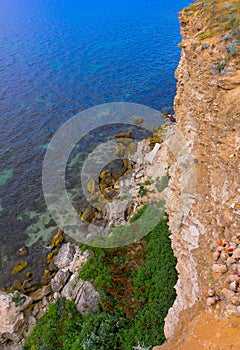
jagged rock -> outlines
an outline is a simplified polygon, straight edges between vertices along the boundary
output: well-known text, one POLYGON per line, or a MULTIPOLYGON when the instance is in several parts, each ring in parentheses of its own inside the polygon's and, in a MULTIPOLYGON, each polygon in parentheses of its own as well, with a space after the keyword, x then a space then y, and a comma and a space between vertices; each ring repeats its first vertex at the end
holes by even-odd
POLYGON ((43 299, 43 297, 51 293, 52 289, 51 291, 51 286, 49 285, 45 286, 43 286, 43 287, 30 294, 30 298, 31 297, 33 301, 38 301, 42 299, 43 299))
POLYGON ((126 212, 130 204, 131 200, 132 199, 128 198, 121 201, 119 200, 112 201, 107 203, 106 208, 108 220, 111 221, 118 220, 122 218, 125 219, 126 215, 126 212))
POLYGON ((65 268, 66 269, 59 270, 51 281, 51 286, 53 293, 55 292, 59 292, 64 287, 65 283, 70 275, 70 274, 69 270, 65 268))
POLYGON ((0 340, 4 341, 4 340, 8 339, 14 342, 20 341, 23 333, 27 326, 27 322, 24 316, 23 312, 29 305, 32 301, 32 299, 19 293, 16 298, 16 294, 12 293, 8 294, 0 291, 0 340), (14 302, 14 295, 16 300, 14 302))
POLYGON ((85 281, 83 287, 80 294, 80 292, 79 292, 75 300, 76 307, 79 312, 83 314, 87 314, 90 312, 96 312, 99 300, 99 294, 95 289, 91 282, 87 281, 85 281))
POLYGON ((237 306, 236 311, 237 316, 239 316, 240 318, 240 306, 237 306))
POLYGON ((62 269, 68 266, 69 266, 73 259, 75 252, 75 247, 69 242, 67 243, 62 245, 56 257, 54 257, 54 264, 59 268, 57 269, 62 269))
POLYGON ((69 271, 73 273, 74 273, 80 269, 81 267, 88 259, 90 257, 93 255, 92 251, 89 250, 81 251, 79 247, 77 245, 75 248, 75 253, 72 261, 69 266, 69 271))
POLYGON ((89 311, 93 312, 97 311, 97 307, 99 300, 99 294, 95 289, 91 282, 81 280, 78 276, 72 275, 69 282, 67 284, 63 289, 61 293, 62 296, 69 300, 75 300, 75 304, 79 312, 83 314, 87 314, 89 311))

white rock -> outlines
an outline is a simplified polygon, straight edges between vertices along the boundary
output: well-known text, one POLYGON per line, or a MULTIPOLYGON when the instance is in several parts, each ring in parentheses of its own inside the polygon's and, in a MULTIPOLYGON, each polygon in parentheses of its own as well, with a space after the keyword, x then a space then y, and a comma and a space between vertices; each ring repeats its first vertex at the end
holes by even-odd
POLYGON ((150 151, 147 155, 146 153, 145 160, 147 161, 151 164, 153 163, 154 159, 156 156, 161 145, 158 143, 156 143, 152 151, 150 151))
POLYGON ((53 261, 54 263, 58 268, 58 269, 62 269, 69 266, 73 259, 75 252, 75 247, 69 242, 67 243, 62 245, 57 255, 54 259, 53 261))
POLYGON ((237 290, 238 285, 237 281, 232 281, 234 282, 231 282, 229 287, 231 291, 236 292, 237 290))
POLYGON ((88 259, 90 257, 93 255, 92 251, 89 250, 81 251, 79 247, 77 245, 75 248, 75 254, 72 261, 69 266, 69 268, 70 272, 74 273, 77 272, 88 259))

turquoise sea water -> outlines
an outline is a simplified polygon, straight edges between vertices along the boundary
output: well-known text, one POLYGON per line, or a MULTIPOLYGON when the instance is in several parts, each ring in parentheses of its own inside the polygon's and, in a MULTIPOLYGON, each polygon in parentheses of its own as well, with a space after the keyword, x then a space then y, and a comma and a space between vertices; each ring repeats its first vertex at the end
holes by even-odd
POLYGON ((174 71, 178 63, 180 51, 176 44, 181 40, 179 32, 178 11, 191 2, 187 0, 156 1, 110 0, 103 1, 65 0, 14 0, 10 1, 2 0, 0 4, 0 184, 0 233, 1 237, 0 254, 0 286, 11 284, 14 278, 9 275, 15 263, 24 259, 17 255, 18 250, 26 241, 30 244, 37 243, 26 258, 29 264, 29 268, 36 275, 46 250, 41 242, 50 238, 55 226, 47 211, 42 194, 41 173, 44 154, 54 132, 67 120, 80 111, 98 104, 110 102, 133 102, 143 104, 161 111, 171 110, 175 91, 174 71))

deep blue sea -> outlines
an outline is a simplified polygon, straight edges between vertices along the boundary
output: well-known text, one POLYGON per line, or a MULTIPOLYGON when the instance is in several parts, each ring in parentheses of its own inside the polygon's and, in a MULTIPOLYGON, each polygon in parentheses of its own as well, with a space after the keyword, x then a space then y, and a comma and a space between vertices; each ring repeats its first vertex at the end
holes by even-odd
POLYGON ((179 30, 178 11, 189 4, 189 0, 66 0, 0 0, 0 170, 0 233, 1 237, 0 254, 0 286, 10 285, 15 278, 24 279, 24 274, 15 277, 10 275, 15 263, 26 259, 29 265, 27 269, 37 276, 38 272, 44 265, 44 257, 47 252, 43 242, 48 240, 54 229, 54 223, 48 213, 42 194, 41 172, 44 155, 48 144, 55 131, 67 120, 80 111, 99 104, 111 102, 133 102, 146 105, 163 112, 172 110, 176 82, 174 78, 174 72, 178 64, 180 51, 176 44, 181 41, 179 30), (16 251, 27 242, 31 247, 29 256, 19 257, 16 251))

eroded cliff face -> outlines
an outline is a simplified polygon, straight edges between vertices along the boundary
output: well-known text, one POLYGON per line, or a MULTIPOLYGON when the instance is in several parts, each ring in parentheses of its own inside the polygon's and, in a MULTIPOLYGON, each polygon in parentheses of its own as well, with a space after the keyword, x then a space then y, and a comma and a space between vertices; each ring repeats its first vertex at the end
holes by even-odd
MULTIPOLYGON (((171 193, 168 204, 168 210, 170 217, 170 227, 172 234, 172 246, 178 261, 177 267, 179 278, 176 288, 177 298, 166 319, 165 332, 168 342, 159 349, 189 349, 193 346, 198 349, 206 348, 201 343, 201 335, 198 348, 195 340, 201 332, 207 335, 211 324, 214 329, 214 322, 224 322, 224 327, 217 323, 214 330, 221 329, 220 337, 207 341, 206 349, 239 349, 240 344, 235 341, 224 343, 224 329, 229 334, 231 328, 239 332, 240 322, 239 298, 240 258, 233 261, 230 267, 225 261, 221 261, 236 278, 236 306, 230 303, 221 291, 225 287, 222 273, 215 273, 212 268, 214 261, 213 253, 221 240, 225 242, 222 249, 236 249, 236 244, 232 246, 232 238, 236 240, 240 230, 239 224, 240 216, 239 156, 240 144, 239 124, 240 118, 240 57, 239 42, 240 38, 239 1, 198 1, 180 13, 182 41, 180 45, 182 48, 181 59, 176 72, 177 84, 177 93, 174 104, 177 121, 177 130, 186 142, 188 151, 193 158, 190 168, 181 169, 171 154, 172 162, 170 169, 171 179, 169 183, 171 193), (196 174, 195 190, 189 178, 191 190, 187 191, 186 181, 189 171, 196 174), (206 293, 213 288, 216 301, 206 306, 206 293), (184 191, 188 200, 192 200, 190 209, 186 211, 186 205, 179 205, 184 191), (190 334, 193 342, 189 340, 190 334), (221 346, 217 343, 221 340, 221 346)), ((232 255, 227 252, 226 259, 232 255)))

